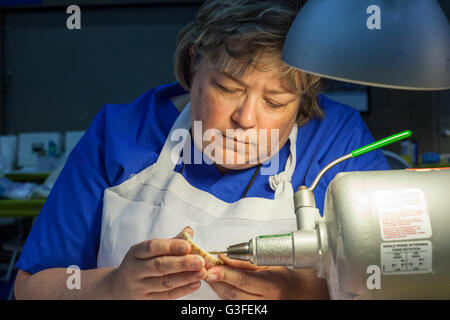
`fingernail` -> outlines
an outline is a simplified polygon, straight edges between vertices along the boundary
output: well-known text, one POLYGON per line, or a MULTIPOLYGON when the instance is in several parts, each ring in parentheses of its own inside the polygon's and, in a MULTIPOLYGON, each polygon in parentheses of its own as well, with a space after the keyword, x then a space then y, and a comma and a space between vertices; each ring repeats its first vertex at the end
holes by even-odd
POLYGON ((179 253, 184 253, 186 252, 188 248, 186 244, 182 243, 178 245, 177 249, 179 253))
POLYGON ((209 281, 216 281, 218 278, 219 277, 215 274, 209 274, 208 273, 207 278, 206 280, 209 281))
POLYGON ((200 287, 201 282, 200 284, 200 282, 195 282, 193 283, 192 283, 188 286, 193 289, 200 287))

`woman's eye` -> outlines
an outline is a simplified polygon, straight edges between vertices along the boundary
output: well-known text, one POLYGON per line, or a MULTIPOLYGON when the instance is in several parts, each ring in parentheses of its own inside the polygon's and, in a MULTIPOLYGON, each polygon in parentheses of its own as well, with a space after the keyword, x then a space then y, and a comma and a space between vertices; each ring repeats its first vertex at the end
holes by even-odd
POLYGON ((217 83, 216 82, 216 86, 221 90, 226 93, 235 93, 239 91, 239 90, 234 89, 230 89, 223 86, 217 83))
POLYGON ((271 106, 273 108, 280 108, 286 106, 283 104, 279 104, 271 102, 266 100, 266 103, 268 103, 270 107, 271 106))

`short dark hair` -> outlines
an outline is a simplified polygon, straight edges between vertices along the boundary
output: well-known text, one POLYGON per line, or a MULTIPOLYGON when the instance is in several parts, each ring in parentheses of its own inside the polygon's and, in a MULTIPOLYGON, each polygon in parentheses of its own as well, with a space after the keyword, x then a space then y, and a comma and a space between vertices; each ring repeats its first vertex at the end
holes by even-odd
POLYGON ((298 125, 306 124, 312 117, 322 118, 324 115, 317 102, 317 98, 322 82, 319 76, 309 74, 294 68, 284 63, 281 59, 283 44, 291 24, 305 1, 261 0, 208 0, 202 4, 193 22, 184 27, 179 34, 176 47, 174 69, 177 80, 186 90, 190 90, 192 78, 200 61, 205 58, 219 71, 231 75, 236 78, 242 77, 248 67, 262 68, 266 65, 278 66, 282 83, 287 90, 300 94, 300 102, 297 119, 298 125))

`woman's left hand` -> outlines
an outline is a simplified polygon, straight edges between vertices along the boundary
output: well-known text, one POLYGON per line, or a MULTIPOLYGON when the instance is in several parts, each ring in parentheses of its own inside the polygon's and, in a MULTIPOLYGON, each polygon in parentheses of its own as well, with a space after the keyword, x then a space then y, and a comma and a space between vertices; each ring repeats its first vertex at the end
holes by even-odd
POLYGON ((325 280, 317 278, 316 271, 312 269, 290 269, 286 267, 259 267, 247 262, 227 258, 225 254, 218 257, 225 262, 225 266, 216 266, 208 270, 208 276, 206 281, 217 294, 220 298, 230 300, 270 300, 279 299, 283 300, 292 299, 329 299, 328 289, 325 280))
POLYGON ((225 266, 216 266, 208 270, 208 275, 207 282, 217 294, 220 298, 230 300, 250 300, 261 299, 265 300, 280 299, 289 299, 291 295, 295 279, 292 278, 296 275, 291 274, 294 271, 284 267, 258 267, 248 262, 241 261, 227 258, 225 255, 219 255, 220 259, 224 261, 225 266))

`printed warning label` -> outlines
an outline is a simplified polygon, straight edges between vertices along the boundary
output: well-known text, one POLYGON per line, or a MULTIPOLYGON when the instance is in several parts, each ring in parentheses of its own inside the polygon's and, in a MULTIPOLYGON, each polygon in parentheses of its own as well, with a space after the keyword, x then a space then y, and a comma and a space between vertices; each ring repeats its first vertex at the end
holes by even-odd
POLYGON ((381 236, 384 241, 407 240, 429 238, 432 234, 431 225, 428 210, 422 189, 406 189, 402 190, 386 190, 373 192, 380 223, 381 236))
POLYGON ((383 275, 411 274, 422 273, 428 273, 432 272, 432 243, 429 241, 416 241, 414 242, 397 242, 383 243, 380 245, 381 263, 381 270, 383 275))

